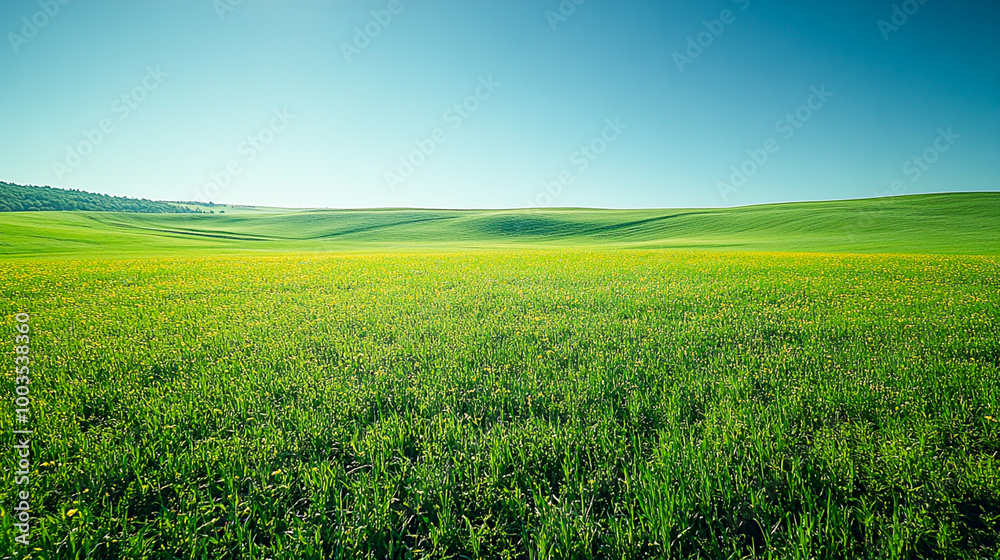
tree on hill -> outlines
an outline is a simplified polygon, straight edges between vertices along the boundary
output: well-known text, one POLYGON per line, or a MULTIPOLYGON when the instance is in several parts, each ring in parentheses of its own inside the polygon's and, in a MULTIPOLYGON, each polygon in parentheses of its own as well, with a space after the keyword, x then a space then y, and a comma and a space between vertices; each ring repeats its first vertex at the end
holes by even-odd
POLYGON ((143 213, 203 213, 199 208, 193 208, 180 204, 97 194, 75 189, 62 189, 45 186, 26 186, 0 182, 0 212, 35 211, 101 211, 143 213))

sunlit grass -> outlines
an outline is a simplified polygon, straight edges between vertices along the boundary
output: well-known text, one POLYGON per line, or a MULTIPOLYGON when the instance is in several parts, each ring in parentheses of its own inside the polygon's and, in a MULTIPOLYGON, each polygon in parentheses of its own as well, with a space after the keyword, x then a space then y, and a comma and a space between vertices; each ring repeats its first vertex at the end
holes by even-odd
MULTIPOLYGON (((1000 265, 990 257, 735 253, 511 251, 435 254, 238 257, 2 264, 5 326, 20 309, 32 313, 35 506, 43 517, 33 531, 38 558, 384 558, 388 557, 587 558, 988 558, 997 555, 1000 524, 1000 265)), ((0 485, 0 552, 15 554, 10 512, 14 486, 0 485)), ((0 417, 2 441, 10 442, 10 406, 0 417)), ((12 395, 13 377, 6 367, 1 390, 12 395)))

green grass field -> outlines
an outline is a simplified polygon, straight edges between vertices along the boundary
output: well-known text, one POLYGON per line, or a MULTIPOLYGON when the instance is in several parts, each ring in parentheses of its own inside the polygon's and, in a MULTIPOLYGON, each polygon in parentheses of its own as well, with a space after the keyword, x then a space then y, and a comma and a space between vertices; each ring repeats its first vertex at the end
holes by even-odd
POLYGON ((392 210, 258 211, 254 213, 215 215, 165 214, 128 214, 101 212, 34 212, 0 213, 0 256, 15 258, 106 258, 283 252, 488 250, 502 248, 569 249, 665 248, 758 251, 787 251, 942 254, 1000 254, 1000 193, 963 193, 833 202, 794 203, 723 209, 649 210, 528 209, 522 210, 392 210))
MULTIPOLYGON (((996 558, 1000 544, 1000 193, 983 193, 710 210, 324 211, 202 216, 43 212, 0 214, 3 329, 13 349, 17 311, 31 313, 32 546, 15 546, 12 512, 17 485, 0 484, 0 558, 46 558, 795 558, 996 558)), ((13 447, 14 352, 7 351, 0 436, 5 451, 13 447)), ((2 466, 14 470, 14 453, 3 451, 2 466)))

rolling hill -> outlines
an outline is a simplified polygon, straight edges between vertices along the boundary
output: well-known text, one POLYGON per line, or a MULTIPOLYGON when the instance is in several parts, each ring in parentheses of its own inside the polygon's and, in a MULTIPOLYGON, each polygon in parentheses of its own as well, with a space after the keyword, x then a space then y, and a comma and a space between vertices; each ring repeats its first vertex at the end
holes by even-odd
POLYGON ((842 201, 791 203, 716 209, 599 210, 595 209, 441 210, 406 209, 265 211, 237 214, 156 214, 109 212, 0 212, 0 257, 27 258, 126 258, 151 256, 262 252, 472 250, 510 248, 665 248, 727 250, 885 253, 1000 254, 1000 193, 953 193, 842 201))

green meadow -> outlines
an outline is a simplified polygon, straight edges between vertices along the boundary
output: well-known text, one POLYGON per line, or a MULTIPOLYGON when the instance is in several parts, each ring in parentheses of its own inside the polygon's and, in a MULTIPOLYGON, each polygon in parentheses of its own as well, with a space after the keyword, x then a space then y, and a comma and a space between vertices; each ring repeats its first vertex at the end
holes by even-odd
POLYGON ((939 254, 999 254, 1000 246, 1000 193, 959 193, 845 201, 780 204, 720 209, 638 210, 548 209, 496 210, 311 210, 265 209, 229 208, 229 214, 136 214, 109 212, 26 212, 0 213, 0 256, 14 258, 108 258, 287 252, 367 252, 474 250, 505 248, 570 249, 706 249, 730 251, 782 251, 939 254))
POLYGON ((0 558, 284 559, 357 558, 561 558, 986 559, 1000 556, 1000 192, 714 209, 662 210, 314 210, 202 215, 89 212, 0 212, 0 310, 6 338, 0 441, 7 482, 0 486, 0 558), (17 312, 31 315, 31 546, 15 544, 14 429, 14 345, 17 312))

